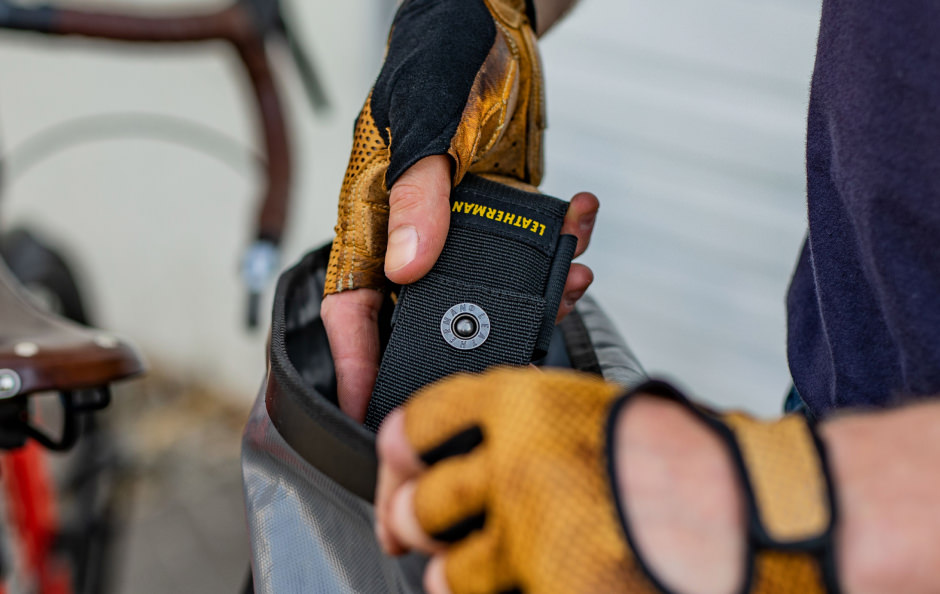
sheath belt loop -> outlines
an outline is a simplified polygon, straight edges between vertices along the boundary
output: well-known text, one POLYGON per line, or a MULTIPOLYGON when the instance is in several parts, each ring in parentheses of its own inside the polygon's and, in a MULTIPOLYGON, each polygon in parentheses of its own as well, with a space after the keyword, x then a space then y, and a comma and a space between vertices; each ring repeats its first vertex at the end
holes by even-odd
POLYGON ((569 203, 552 197, 519 189, 469 174, 451 193, 451 225, 442 254, 430 272, 416 283, 403 287, 396 305, 391 335, 384 354, 366 418, 366 426, 375 431, 388 412, 404 403, 417 389, 456 372, 480 372, 494 365, 525 365, 544 355, 549 343, 570 264, 578 240, 573 236, 559 236, 569 203))
POLYGON ((559 239, 554 258, 552 262, 544 297, 546 303, 545 314, 533 357, 534 361, 546 356, 552 336, 557 315, 571 263, 577 244, 577 237, 572 235, 561 235, 559 239))

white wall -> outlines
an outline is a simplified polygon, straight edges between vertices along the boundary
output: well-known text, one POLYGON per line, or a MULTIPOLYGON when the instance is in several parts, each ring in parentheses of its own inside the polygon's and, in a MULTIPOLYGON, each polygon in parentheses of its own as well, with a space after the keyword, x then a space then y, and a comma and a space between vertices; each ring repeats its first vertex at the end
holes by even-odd
MULTIPOLYGON (((602 216, 587 260, 597 272, 595 291, 649 369, 669 372, 705 398, 768 412, 776 409, 787 384, 783 295, 805 227, 803 165, 805 107, 819 11, 816 0, 582 0, 580 8, 543 42, 549 104, 546 192, 566 197, 581 189, 594 190, 602 199, 602 216)), ((262 373, 263 336, 242 331, 243 296, 236 273, 238 256, 246 243, 258 177, 244 155, 236 158, 236 171, 199 153, 149 139, 93 142, 61 153, 19 177, 6 193, 4 224, 28 222, 68 248, 86 268, 103 322, 140 343, 153 359, 250 398, 262 373)), ((5 33, 0 36, 0 121, 5 148, 14 148, 39 129, 75 116, 132 111, 160 112, 196 120, 235 138, 243 146, 253 145, 252 113, 233 59, 224 46, 156 53, 85 42, 53 42, 5 33)), ((325 77, 335 110, 327 117, 312 117, 287 62, 279 59, 297 155, 295 209, 285 264, 329 236, 354 118, 380 63, 391 0, 290 0, 325 77)))
POLYGON ((649 371, 669 374, 706 399, 765 412, 777 412, 789 379, 785 356, 784 294, 805 231, 804 148, 806 108, 820 6, 819 0, 584 0, 569 19, 543 41, 549 109, 546 180, 542 190, 567 197, 579 190, 593 190, 602 200, 600 220, 587 259, 596 272, 595 294, 608 309, 649 371))

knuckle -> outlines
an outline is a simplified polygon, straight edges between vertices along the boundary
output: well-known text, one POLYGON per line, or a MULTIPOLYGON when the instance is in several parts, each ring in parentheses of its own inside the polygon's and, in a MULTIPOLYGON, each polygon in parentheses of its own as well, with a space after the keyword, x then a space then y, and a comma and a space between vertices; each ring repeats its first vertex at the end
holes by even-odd
POLYGON ((403 411, 394 409, 386 418, 382 424, 376 438, 376 448, 380 458, 395 465, 406 465, 411 459, 411 455, 406 438, 404 438, 404 426, 403 411))
POLYGON ((369 289, 359 289, 328 295, 321 301, 321 317, 324 322, 351 323, 357 320, 367 320, 371 322, 377 322, 378 316, 382 303, 382 293, 369 289))
POLYGON ((416 209, 425 207, 431 200, 430 192, 424 187, 418 184, 400 181, 394 185, 389 198, 389 204, 392 209, 398 212, 405 212, 416 209))
POLYGON ((321 318, 325 323, 331 321, 335 315, 337 304, 341 306, 342 301, 337 294, 332 294, 324 297, 321 303, 321 318))
POLYGON ((395 443, 391 429, 389 429, 390 418, 397 411, 393 411, 385 420, 376 436, 376 450, 381 460, 388 460, 391 456, 394 450, 395 443))

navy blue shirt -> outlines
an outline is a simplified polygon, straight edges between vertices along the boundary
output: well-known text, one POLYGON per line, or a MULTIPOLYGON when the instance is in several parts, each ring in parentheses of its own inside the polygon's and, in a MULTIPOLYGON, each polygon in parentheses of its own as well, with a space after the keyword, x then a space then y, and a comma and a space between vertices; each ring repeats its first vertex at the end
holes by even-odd
POLYGON ((809 234, 788 293, 788 354, 795 387, 814 413, 823 415, 837 407, 861 405, 885 406, 910 397, 940 395, 940 3, 935 0, 825 0, 823 10, 808 118, 807 163, 809 234))

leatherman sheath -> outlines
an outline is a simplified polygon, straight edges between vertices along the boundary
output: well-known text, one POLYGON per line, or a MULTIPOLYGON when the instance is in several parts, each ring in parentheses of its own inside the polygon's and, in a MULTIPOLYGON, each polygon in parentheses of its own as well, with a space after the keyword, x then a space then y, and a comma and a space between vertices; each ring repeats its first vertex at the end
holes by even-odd
POLYGON ((402 288, 392 319, 392 331, 383 357, 364 425, 375 431, 385 416, 421 387, 459 371, 479 372, 494 365, 525 365, 547 353, 566 278, 577 241, 573 235, 559 235, 569 203, 543 194, 527 192, 469 174, 451 193, 451 226, 442 254, 432 270, 421 280, 402 288))

